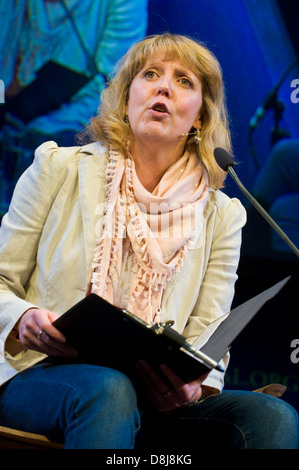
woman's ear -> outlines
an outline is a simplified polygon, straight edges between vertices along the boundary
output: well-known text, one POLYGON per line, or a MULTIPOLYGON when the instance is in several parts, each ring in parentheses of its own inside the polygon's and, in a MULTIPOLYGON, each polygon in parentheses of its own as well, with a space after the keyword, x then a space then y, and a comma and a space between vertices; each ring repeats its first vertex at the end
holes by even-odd
POLYGON ((201 117, 198 118, 197 117, 193 124, 193 127, 196 129, 200 129, 202 128, 202 124, 201 117))

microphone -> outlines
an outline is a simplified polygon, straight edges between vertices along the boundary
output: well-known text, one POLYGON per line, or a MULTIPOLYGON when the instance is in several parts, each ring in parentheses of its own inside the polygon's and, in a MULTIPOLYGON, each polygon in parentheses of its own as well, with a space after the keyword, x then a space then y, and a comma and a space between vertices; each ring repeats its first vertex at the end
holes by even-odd
POLYGON ((251 203, 260 213, 270 225, 278 234, 289 246, 296 255, 299 256, 299 251, 298 249, 285 233, 258 202, 248 191, 241 182, 238 177, 233 168, 234 165, 233 158, 225 149, 218 147, 214 149, 214 156, 217 163, 220 167, 223 170, 230 173, 230 174, 238 186, 251 203))

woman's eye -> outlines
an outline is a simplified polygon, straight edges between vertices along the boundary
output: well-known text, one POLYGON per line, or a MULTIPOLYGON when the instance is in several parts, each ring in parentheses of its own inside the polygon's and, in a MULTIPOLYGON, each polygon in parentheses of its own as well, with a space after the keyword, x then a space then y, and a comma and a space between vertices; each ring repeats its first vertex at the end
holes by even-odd
POLYGON ((187 77, 184 77, 180 78, 180 80, 181 84, 188 87, 192 87, 193 85, 190 79, 186 78, 187 77))
POLYGON ((152 71, 153 70, 149 70, 145 72, 144 75, 145 78, 153 78, 157 75, 156 72, 152 71))

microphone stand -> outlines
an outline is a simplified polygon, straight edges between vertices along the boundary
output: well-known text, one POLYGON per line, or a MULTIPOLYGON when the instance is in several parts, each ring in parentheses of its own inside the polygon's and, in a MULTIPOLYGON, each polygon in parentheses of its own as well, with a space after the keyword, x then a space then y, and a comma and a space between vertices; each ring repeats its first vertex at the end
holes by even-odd
POLYGON ((284 130, 279 127, 279 124, 283 116, 283 114, 285 107, 282 101, 276 99, 274 107, 274 126, 271 131, 271 146, 275 145, 278 141, 285 137, 287 138, 291 136, 289 132, 284 130))
POLYGON ((285 233, 258 202, 249 192, 244 186, 238 177, 232 166, 233 165, 228 165, 226 170, 228 171, 238 186, 251 203, 260 213, 267 221, 271 226, 279 235, 289 246, 298 258, 299 254, 299 250, 298 249, 285 233))
MULTIPOLYGON (((299 62, 299 55, 289 65, 285 70, 265 101, 263 108, 265 112, 270 109, 274 109, 274 118, 275 124, 273 130, 272 129, 271 144, 272 146, 280 140, 281 138, 290 136, 289 132, 279 129, 279 123, 282 118, 283 113, 284 109, 284 105, 277 97, 278 92, 281 86, 288 75, 291 71, 299 62)), ((257 122, 255 126, 250 126, 248 135, 249 147, 256 166, 259 170, 261 166, 259 163, 253 142, 253 131, 256 129, 257 122)), ((263 116, 264 112, 263 112, 259 120, 263 116)))

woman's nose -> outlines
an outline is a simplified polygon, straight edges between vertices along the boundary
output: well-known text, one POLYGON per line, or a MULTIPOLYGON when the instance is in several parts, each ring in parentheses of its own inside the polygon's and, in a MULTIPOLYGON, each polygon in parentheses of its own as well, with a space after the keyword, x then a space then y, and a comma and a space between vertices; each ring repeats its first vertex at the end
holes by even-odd
POLYGON ((170 80, 164 79, 160 81, 157 87, 156 94, 156 95, 160 95, 168 97, 171 97, 172 92, 171 89, 171 85, 170 80))

